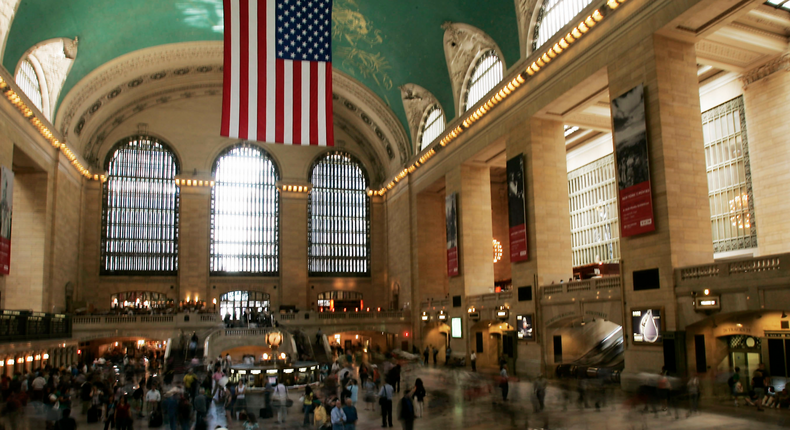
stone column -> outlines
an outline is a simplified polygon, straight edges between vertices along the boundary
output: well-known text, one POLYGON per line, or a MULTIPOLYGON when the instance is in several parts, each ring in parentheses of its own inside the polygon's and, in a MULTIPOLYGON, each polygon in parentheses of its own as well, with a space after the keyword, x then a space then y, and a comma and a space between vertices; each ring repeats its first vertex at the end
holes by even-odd
POLYGON ((787 214, 790 210, 790 202, 787 198, 790 180, 790 154, 787 150, 787 137, 790 133, 790 124, 787 120, 790 110, 790 76, 787 70, 788 57, 783 57, 778 61, 766 67, 774 72, 760 80, 749 82, 759 76, 755 73, 747 74, 746 79, 747 84, 743 92, 747 125, 755 217, 759 255, 768 255, 790 252, 790 235, 786 226, 787 214))
POLYGON ((677 321, 676 302, 673 283, 673 269, 685 266, 711 263, 713 255, 706 171, 698 88, 695 48, 692 43, 680 42, 655 35, 647 38, 625 54, 615 59, 608 67, 610 99, 614 99, 641 83, 644 87, 655 231, 621 239, 622 269, 624 282, 625 322, 624 331, 627 337, 626 372, 659 371, 664 364, 662 348, 653 346, 633 345, 630 310, 634 308, 663 308, 663 331, 676 331, 677 321), (646 291, 634 291, 633 274, 636 270, 659 269, 660 288, 646 291))
POLYGON ((212 298, 219 300, 218 293, 209 289, 210 217, 211 187, 181 187, 180 201, 179 234, 179 258, 178 285, 173 298, 177 304, 188 295, 192 301, 197 294, 200 301, 205 300, 209 309, 213 309, 212 298))
MULTIPOLYGON (((271 298, 277 301, 277 305, 295 305, 301 309, 310 309, 310 303, 316 300, 316 291, 310 292, 307 277, 307 247, 308 239, 307 216, 308 193, 297 193, 281 192, 280 197, 280 276, 281 280, 277 290, 277 297, 271 298)), ((271 309, 275 309, 273 301, 271 309)))
POLYGON ((449 292, 451 303, 449 310, 450 319, 447 323, 451 323, 453 317, 462 317, 463 338, 459 339, 450 338, 451 347, 454 352, 468 352, 471 344, 466 297, 490 293, 494 286, 494 270, 492 256, 492 236, 490 168, 484 165, 463 164, 454 168, 445 176, 447 196, 457 192, 457 215, 459 276, 449 278, 449 292), (451 300, 456 296, 461 296, 461 307, 454 307, 451 300))
POLYGON ((532 314, 538 342, 517 342, 516 372, 533 376, 542 371, 545 360, 542 352, 548 349, 541 347, 551 340, 546 337, 538 304, 540 297, 540 286, 567 280, 572 276, 572 261, 567 171, 564 128, 562 123, 533 117, 513 125, 509 131, 506 143, 508 160, 523 155, 525 168, 525 195, 528 251, 529 260, 510 264, 514 288, 533 286, 533 301, 518 302, 516 297, 510 300, 511 312, 510 324, 515 324, 516 314, 532 314))

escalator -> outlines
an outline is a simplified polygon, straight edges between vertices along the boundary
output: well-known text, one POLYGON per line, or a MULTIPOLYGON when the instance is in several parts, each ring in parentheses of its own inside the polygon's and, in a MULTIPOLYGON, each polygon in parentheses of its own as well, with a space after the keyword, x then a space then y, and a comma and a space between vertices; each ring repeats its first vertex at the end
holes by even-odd
POLYGON ((624 340, 622 327, 618 327, 599 342, 589 351, 571 363, 559 365, 556 371, 558 377, 563 378, 599 378, 615 380, 619 379, 619 374, 624 367, 624 340))

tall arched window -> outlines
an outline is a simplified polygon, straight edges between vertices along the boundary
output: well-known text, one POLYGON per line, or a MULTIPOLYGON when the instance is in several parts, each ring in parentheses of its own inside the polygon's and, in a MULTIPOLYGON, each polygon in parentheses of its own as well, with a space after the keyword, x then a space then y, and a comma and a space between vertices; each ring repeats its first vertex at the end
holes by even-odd
POLYGON ((586 7, 592 3, 592 0, 544 0, 537 17, 534 33, 532 50, 535 50, 544 44, 575 17, 586 7))
POLYGON ((133 136, 118 142, 108 155, 106 163, 107 180, 104 186, 102 236, 102 274, 122 275, 175 274, 178 268, 178 220, 179 190, 175 182, 179 167, 175 154, 162 142, 149 136, 133 136))
POLYGON ((37 74, 33 65, 29 59, 25 58, 21 63, 15 77, 15 81, 20 88, 35 106, 41 111, 43 110, 41 85, 37 74))
POLYGON ((334 151, 328 153, 316 161, 311 172, 312 189, 310 195, 308 211, 309 219, 308 270, 310 276, 370 276, 370 201, 366 191, 368 184, 367 175, 361 163, 348 153, 334 151))
POLYGON ((441 134, 445 127, 444 116, 440 107, 433 105, 427 112, 420 134, 420 150, 424 149, 427 146, 436 138, 441 134))
POLYGON ((215 182, 212 192, 211 244, 210 271, 214 274, 236 274, 274 276, 279 274, 279 196, 276 187, 278 172, 275 164, 268 154, 262 148, 249 144, 242 144, 230 148, 220 155, 215 162, 213 171, 215 182))
POLYGON ((483 54, 476 62, 466 86, 465 97, 462 111, 466 111, 470 107, 474 105, 502 80, 503 76, 503 65, 497 54, 493 49, 483 54))

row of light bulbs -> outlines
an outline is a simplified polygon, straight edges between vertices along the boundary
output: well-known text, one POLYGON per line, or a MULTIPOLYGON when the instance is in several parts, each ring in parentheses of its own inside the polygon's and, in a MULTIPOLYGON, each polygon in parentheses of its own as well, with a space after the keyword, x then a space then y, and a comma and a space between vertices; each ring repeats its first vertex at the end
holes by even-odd
POLYGON ((8 84, 1 76, 0 78, 0 89, 11 104, 15 106, 22 114, 54 148, 62 152, 78 172, 88 179, 100 180, 99 175, 92 175, 90 171, 79 161, 75 153, 64 143, 59 141, 53 134, 46 124, 43 123, 25 103, 22 99, 8 84))
MULTIPOLYGON (((546 51, 524 71, 505 84, 488 100, 463 120, 461 125, 457 126, 448 132, 439 142, 440 147, 445 147, 476 122, 486 115, 490 111, 526 82, 527 78, 533 76, 554 59, 569 48, 571 44, 583 37, 589 30, 603 20, 605 16, 600 9, 596 9, 576 26, 567 34, 546 51)), ((433 147, 416 162, 396 175, 388 184, 379 191, 369 192, 369 195, 383 195, 400 181, 413 172, 435 154, 433 147)), ((605 5, 611 12, 627 0, 607 0, 605 5)))
POLYGON ((5 365, 12 366, 16 364, 21 364, 24 362, 33 362, 35 358, 36 361, 45 360, 49 360, 49 356, 48 352, 43 354, 29 355, 25 358, 19 357, 19 360, 12 358, 8 359, 4 361, 5 360, 0 360, 0 367, 5 365))

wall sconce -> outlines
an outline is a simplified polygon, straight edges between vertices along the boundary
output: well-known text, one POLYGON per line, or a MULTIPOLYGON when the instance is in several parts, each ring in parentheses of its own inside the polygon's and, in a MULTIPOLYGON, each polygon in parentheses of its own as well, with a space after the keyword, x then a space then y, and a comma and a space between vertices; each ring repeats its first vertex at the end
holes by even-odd
POLYGON ((441 310, 438 314, 438 319, 441 321, 446 321, 447 319, 447 313, 445 310, 441 310))
POLYGON ((423 311, 421 315, 421 320, 424 322, 428 322, 429 320, 429 316, 427 312, 425 311, 423 311))

